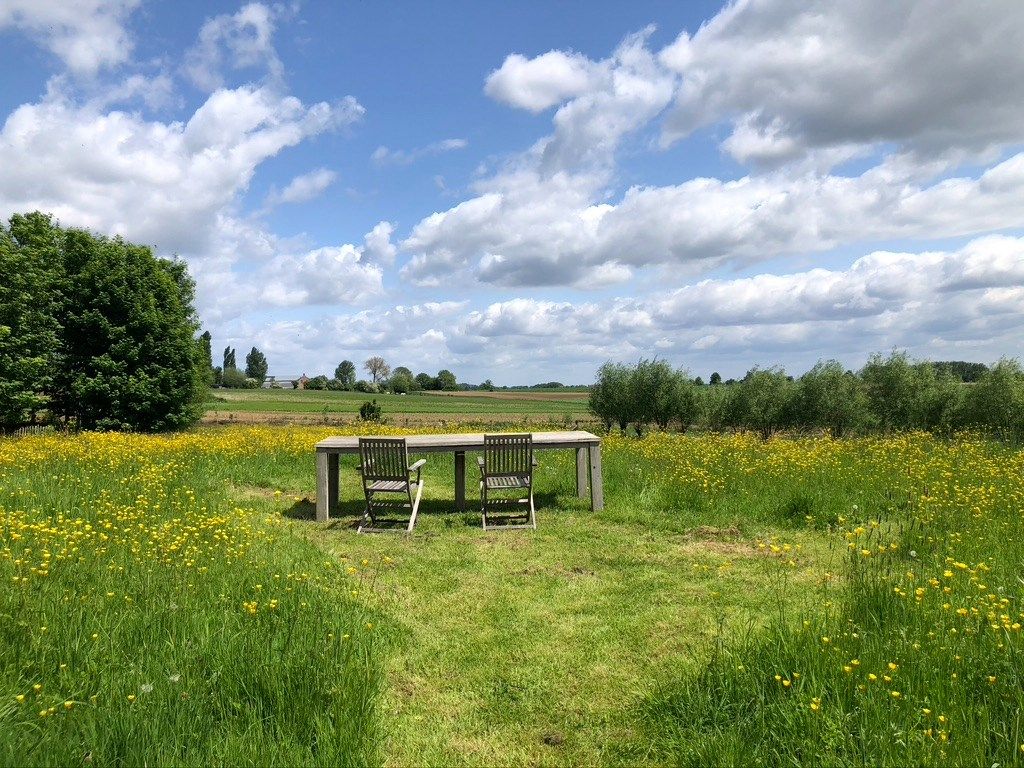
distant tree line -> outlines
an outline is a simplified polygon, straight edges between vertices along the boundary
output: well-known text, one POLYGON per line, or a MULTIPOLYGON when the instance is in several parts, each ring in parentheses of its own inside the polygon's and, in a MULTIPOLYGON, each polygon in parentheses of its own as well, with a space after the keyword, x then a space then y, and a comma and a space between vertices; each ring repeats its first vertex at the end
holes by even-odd
POLYGON ((206 373, 201 344, 194 338, 198 327, 194 306, 194 285, 183 262, 158 258, 146 247, 72 228, 62 228, 48 215, 36 213, 14 215, 0 227, 0 430, 49 420, 74 428, 155 431, 177 429, 194 423, 200 415, 206 373))
POLYGON ((413 375, 412 370, 404 366, 399 366, 393 369, 381 356, 373 356, 364 361, 363 368, 369 375, 370 379, 357 379, 357 368, 351 360, 344 360, 335 368, 333 379, 323 375, 312 376, 305 384, 305 389, 322 390, 354 391, 372 394, 386 392, 396 394, 404 394, 423 391, 454 391, 461 389, 453 372, 443 368, 435 376, 423 372, 413 375))
POLYGON ((926 430, 946 433, 961 429, 981 429, 1005 438, 1024 439, 1024 371, 1017 360, 1003 359, 991 367, 968 363, 936 363, 912 360, 903 352, 894 352, 887 357, 875 353, 856 374, 833 360, 821 361, 797 380, 778 367, 750 369, 741 381, 724 381, 714 372, 707 386, 661 360, 641 360, 636 366, 608 363, 601 367, 590 395, 590 410, 610 429, 642 433, 651 427, 687 429, 693 427, 715 430, 740 429, 756 431, 766 439, 780 430, 805 429, 825 430, 835 437, 870 431, 926 430))
POLYGON ((237 366, 236 350, 229 345, 222 352, 222 366, 214 366, 212 355, 212 338, 208 330, 200 336, 200 343, 206 366, 205 365, 207 385, 229 388, 250 389, 261 387, 267 377, 268 363, 266 356, 255 345, 246 356, 244 370, 239 370, 237 366))

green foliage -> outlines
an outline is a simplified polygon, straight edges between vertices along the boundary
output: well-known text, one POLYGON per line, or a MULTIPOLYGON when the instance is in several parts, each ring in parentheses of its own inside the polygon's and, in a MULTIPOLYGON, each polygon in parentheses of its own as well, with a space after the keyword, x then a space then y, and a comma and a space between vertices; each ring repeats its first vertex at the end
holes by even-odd
POLYGON ((332 391, 345 391, 348 389, 342 381, 337 378, 333 378, 328 380, 327 384, 326 389, 332 391))
POLYGON ((388 388, 392 393, 399 394, 409 393, 415 385, 415 381, 411 375, 406 372, 409 369, 396 369, 389 380, 388 384, 388 388))
POLYGON ((208 331, 204 331, 200 336, 198 340, 200 348, 199 354, 201 359, 207 361, 207 367, 204 373, 204 378, 207 386, 212 386, 219 383, 219 369, 215 368, 213 364, 212 349, 212 334, 208 331))
POLYGON ((343 360, 336 368, 334 378, 342 384, 341 388, 345 390, 350 390, 354 388, 356 377, 356 368, 354 363, 349 360, 343 360))
POLYGON ((237 368, 235 351, 232 347, 228 346, 224 349, 223 356, 223 362, 222 369, 225 371, 237 368))
POLYGON ((265 380, 268 368, 268 362, 264 354, 254 346, 246 357, 246 366, 245 370, 247 378, 254 379, 259 385, 265 380))
POLYGON ((763 439, 767 439, 773 434, 786 426, 792 419, 792 407, 796 391, 792 382, 782 369, 776 367, 765 369, 755 367, 747 373, 738 388, 737 398, 735 402, 736 416, 740 425, 760 433, 763 439))
MULTIPOLYGON (((650 424, 665 429, 676 422, 683 430, 694 424, 713 431, 734 428, 757 431, 765 440, 782 429, 827 429, 834 438, 874 429, 885 431, 923 430, 946 434, 966 428, 980 428, 1005 438, 1024 438, 1024 375, 1018 362, 1005 359, 991 369, 985 367, 977 383, 964 384, 958 375, 975 370, 974 364, 936 364, 912 361, 904 352, 893 352, 888 358, 873 354, 858 376, 836 360, 820 361, 795 383, 781 368, 753 369, 741 380, 702 386, 662 361, 642 360, 634 367, 606 362, 600 369, 590 395, 589 410, 603 422, 607 431, 615 424, 625 433, 631 425, 639 436, 650 424)), ((711 381, 722 381, 716 371, 711 381)))
POLYGON ((254 379, 246 376, 243 372, 236 368, 228 368, 221 374, 222 387, 234 389, 256 389, 260 384, 254 379))
POLYGON ((998 363, 984 373, 978 381, 970 387, 963 408, 966 420, 972 425, 986 428, 1000 436, 1024 440, 1024 372, 1019 362, 1002 358, 998 363))
POLYGON ((458 388, 458 384, 455 375, 449 370, 443 369, 438 372, 436 379, 436 388, 442 391, 456 391, 458 388))
POLYGON ((829 430, 833 437, 838 438, 865 423, 868 417, 867 403, 862 384, 859 378, 846 370, 837 360, 819 362, 799 379, 799 420, 805 424, 829 430))
POLYGON ((46 407, 52 386, 52 376, 59 360, 59 330, 55 299, 59 276, 59 255, 63 233, 53 225, 48 217, 37 213, 12 217, 9 229, 0 224, 0 322, 0 430, 35 421, 37 412, 46 407))
POLYGON ((194 285, 184 264, 156 258, 148 248, 74 229, 62 229, 47 216, 38 213, 13 217, 0 237, 0 253, 5 281, 0 298, 0 335, 0 417, 5 427, 32 419, 44 403, 51 415, 83 429, 162 431, 191 425, 199 417, 201 396, 208 378, 208 359, 194 335, 198 329, 193 307, 194 285))
POLYGON ((709 385, 717 385, 722 383, 722 379, 721 375, 717 372, 713 372, 709 379, 709 385))
POLYGON ((360 419, 364 421, 380 421, 382 417, 382 409, 375 398, 374 400, 365 402, 360 406, 359 413, 360 419))
POLYGON ((328 378, 324 375, 318 375, 311 378, 305 383, 305 389, 312 390, 324 390, 328 389, 328 378))
POLYGON ((436 378, 426 373, 422 372, 415 376, 415 382, 420 390, 438 390, 439 386, 437 385, 436 378))
POLYGON ((632 397, 631 382, 631 369, 626 365, 607 362, 598 369, 597 381, 590 391, 589 410, 604 423, 606 430, 610 430, 613 425, 618 425, 623 434, 636 417, 637 413, 632 397))
POLYGON ((935 368, 936 373, 947 373, 952 375, 956 380, 967 383, 972 383, 977 381, 984 375, 988 368, 985 364, 979 363, 960 361, 938 361, 930 364, 935 368))

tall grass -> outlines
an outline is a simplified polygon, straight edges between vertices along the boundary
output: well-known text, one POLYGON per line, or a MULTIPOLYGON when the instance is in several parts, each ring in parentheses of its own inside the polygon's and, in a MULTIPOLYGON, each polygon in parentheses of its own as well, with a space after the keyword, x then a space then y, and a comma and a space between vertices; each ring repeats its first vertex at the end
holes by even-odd
POLYGON ((920 436, 860 442, 859 470, 883 491, 865 506, 852 504, 826 521, 837 545, 845 552, 840 577, 824 584, 814 607, 799 615, 777 615, 766 630, 738 638, 722 637, 709 663, 662 686, 641 707, 648 759, 682 765, 717 763, 754 764, 1017 764, 1024 758, 1024 668, 1021 664, 1022 580, 1024 573, 1024 459, 1019 452, 976 440, 942 442, 920 436))
POLYGON ((210 457, 231 448, 212 436, 164 438, 84 434, 76 438, 44 437, 0 442, 0 760, 0 764, 204 765, 211 764, 363 764, 375 761, 375 701, 380 679, 370 647, 375 618, 351 598, 352 579, 314 548, 287 534, 276 520, 266 520, 229 502, 221 477, 210 471, 210 457))

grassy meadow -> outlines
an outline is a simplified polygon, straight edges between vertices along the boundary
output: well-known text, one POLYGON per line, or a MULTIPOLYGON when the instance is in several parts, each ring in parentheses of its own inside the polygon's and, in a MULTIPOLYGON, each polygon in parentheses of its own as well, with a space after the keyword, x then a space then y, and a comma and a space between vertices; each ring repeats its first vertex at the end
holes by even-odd
MULTIPOLYGON (((1021 580, 1024 576, 1024 453, 967 435, 947 442, 924 434, 844 440, 652 433, 641 440, 611 436, 603 444, 606 509, 595 514, 575 495, 573 457, 564 451, 538 455, 538 531, 481 532, 478 513, 453 511, 452 457, 429 455, 421 516, 413 536, 354 534, 362 503, 353 458, 343 458, 341 513, 325 525, 313 522, 314 443, 324 436, 369 428, 292 425, 211 428, 164 437, 100 434, 0 440, 0 738, 0 764, 461 764, 1003 764, 1024 759, 1021 580)), ((373 430, 402 433, 393 423, 373 430)))
POLYGON ((374 394, 342 391, 275 389, 213 389, 205 406, 205 421, 209 423, 239 422, 284 423, 306 422, 343 423, 357 419, 360 406, 368 400, 376 400, 383 410, 385 418, 394 423, 435 423, 439 420, 495 424, 532 420, 545 423, 557 422, 594 421, 587 408, 589 392, 583 391, 561 391, 421 392, 404 395, 386 393, 374 394))

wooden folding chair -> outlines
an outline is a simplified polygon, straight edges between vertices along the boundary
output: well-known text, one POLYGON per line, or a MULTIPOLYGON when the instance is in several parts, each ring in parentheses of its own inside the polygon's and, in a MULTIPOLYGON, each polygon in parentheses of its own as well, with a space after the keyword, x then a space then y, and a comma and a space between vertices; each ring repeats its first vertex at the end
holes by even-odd
POLYGON ((363 522, 357 532, 389 532, 400 530, 411 532, 415 525, 423 484, 420 473, 426 459, 421 459, 409 466, 407 446, 405 438, 359 438, 359 452, 361 463, 357 468, 361 474, 366 504, 366 510, 363 522), (408 522, 395 516, 406 510, 409 514, 408 522), (390 495, 392 498, 378 498, 381 494, 390 495), (415 471, 415 480, 410 479, 415 471), (415 499, 412 495, 415 486, 415 499))
POLYGON ((493 529, 536 528, 533 492, 533 470, 536 465, 533 455, 532 434, 527 434, 484 435, 484 455, 477 457, 481 476, 480 485, 483 525, 484 530, 493 529), (526 497, 501 495, 510 490, 520 495, 525 488, 526 497), (491 518, 504 524, 494 526, 491 518))

